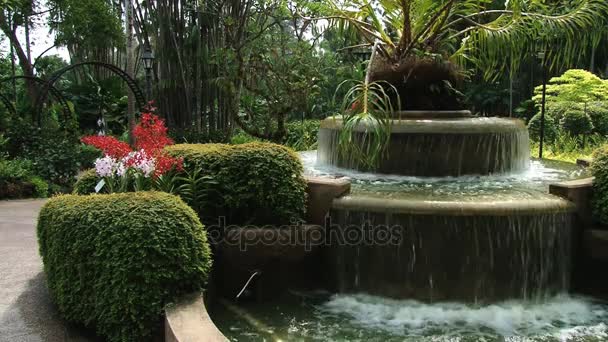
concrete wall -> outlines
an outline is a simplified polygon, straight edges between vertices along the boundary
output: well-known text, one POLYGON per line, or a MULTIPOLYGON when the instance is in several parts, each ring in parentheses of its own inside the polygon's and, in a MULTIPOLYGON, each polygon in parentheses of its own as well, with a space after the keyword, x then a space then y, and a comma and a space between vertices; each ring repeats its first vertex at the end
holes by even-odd
POLYGON ((574 237, 575 251, 575 258, 573 262, 573 291, 603 298, 608 298, 608 262, 608 227, 598 224, 592 216, 591 201, 593 194, 593 177, 570 181, 550 185, 550 193, 567 199, 576 205, 576 233, 574 237))

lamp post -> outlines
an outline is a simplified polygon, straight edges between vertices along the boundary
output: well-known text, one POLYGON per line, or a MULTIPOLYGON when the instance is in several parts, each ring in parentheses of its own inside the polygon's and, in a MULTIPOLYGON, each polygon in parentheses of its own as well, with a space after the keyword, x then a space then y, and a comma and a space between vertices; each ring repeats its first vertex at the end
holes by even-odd
POLYGON ((144 52, 142 54, 141 58, 144 64, 146 75, 146 96, 149 102, 152 98, 151 78, 153 63, 155 58, 153 53, 149 45, 147 45, 144 52))
POLYGON ((542 76, 542 80, 543 84, 542 89, 541 112, 540 128, 539 141, 539 159, 542 159, 543 155, 544 134, 545 126, 546 94, 547 77, 546 58, 546 53, 543 49, 537 52, 537 57, 541 60, 542 76))

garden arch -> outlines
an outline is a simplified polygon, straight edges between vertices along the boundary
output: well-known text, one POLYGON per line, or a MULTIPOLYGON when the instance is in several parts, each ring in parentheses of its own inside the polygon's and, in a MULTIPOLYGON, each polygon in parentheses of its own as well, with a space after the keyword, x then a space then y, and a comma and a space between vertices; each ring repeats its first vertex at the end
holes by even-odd
POLYGON ((142 91, 139 87, 136 81, 120 68, 112 64, 93 61, 91 62, 84 62, 73 64, 57 71, 51 75, 47 83, 47 88, 40 93, 36 103, 37 112, 39 113, 42 109, 42 105, 46 100, 54 85, 64 74, 75 69, 90 66, 100 67, 110 71, 121 78, 127 85, 134 96, 137 103, 137 106, 140 110, 143 109, 146 103, 144 95, 142 91))
MULTIPOLYGON (((0 85, 10 81, 17 80, 24 80, 34 82, 39 88, 39 90, 44 91, 51 94, 56 101, 60 104, 64 123, 69 123, 72 117, 72 113, 68 102, 64 96, 53 86, 48 84, 48 82, 40 78, 31 76, 17 75, 19 76, 13 76, 0 79, 0 85)), ((41 107, 38 107, 38 101, 35 105, 36 115, 33 120, 37 120, 39 125, 41 124, 41 107)), ((16 109, 13 104, 9 102, 11 105, 11 109, 9 109, 12 113, 16 115, 16 109)), ((3 99, 2 101, 6 106, 6 102, 3 99)), ((43 104, 41 102, 40 106, 43 104)))
POLYGON ((4 94, 0 93, 0 101, 9 112, 14 116, 16 115, 16 110, 13 104, 4 94))

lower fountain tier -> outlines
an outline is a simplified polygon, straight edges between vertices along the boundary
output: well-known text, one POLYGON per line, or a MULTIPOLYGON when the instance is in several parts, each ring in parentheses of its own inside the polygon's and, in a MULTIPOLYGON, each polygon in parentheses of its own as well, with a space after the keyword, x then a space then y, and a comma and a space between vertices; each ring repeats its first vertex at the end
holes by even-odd
POLYGON ((486 202, 445 202, 376 198, 353 195, 334 200, 331 212, 331 232, 334 236, 328 255, 329 272, 338 292, 362 292, 389 297, 415 299, 429 302, 440 301, 491 302, 508 299, 533 299, 568 290, 571 265, 573 206, 570 202, 548 195, 533 199, 486 202), (336 237, 346 239, 339 242, 336 237))
MULTIPOLYGON (((394 119, 390 121, 390 138, 386 153, 381 157, 377 166, 372 170, 348 149, 340 149, 339 144, 344 122, 338 117, 323 120, 319 131, 318 150, 318 163, 363 171, 375 171, 380 173, 413 176, 440 177, 444 176, 481 175, 523 171, 529 166, 529 140, 527 128, 521 120, 502 118, 487 118, 465 117, 420 119, 416 118, 394 119)), ((360 123, 354 128, 354 142, 363 145, 363 141, 370 138, 368 124, 360 123)))

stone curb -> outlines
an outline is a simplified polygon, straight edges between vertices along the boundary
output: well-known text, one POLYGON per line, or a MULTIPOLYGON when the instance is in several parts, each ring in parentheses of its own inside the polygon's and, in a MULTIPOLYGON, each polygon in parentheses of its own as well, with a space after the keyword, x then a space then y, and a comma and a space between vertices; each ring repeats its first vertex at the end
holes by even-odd
POLYGON ((213 323, 206 309, 203 299, 203 294, 199 293, 189 295, 185 296, 177 303, 167 306, 165 310, 165 342, 223 342, 228 340, 213 323))

